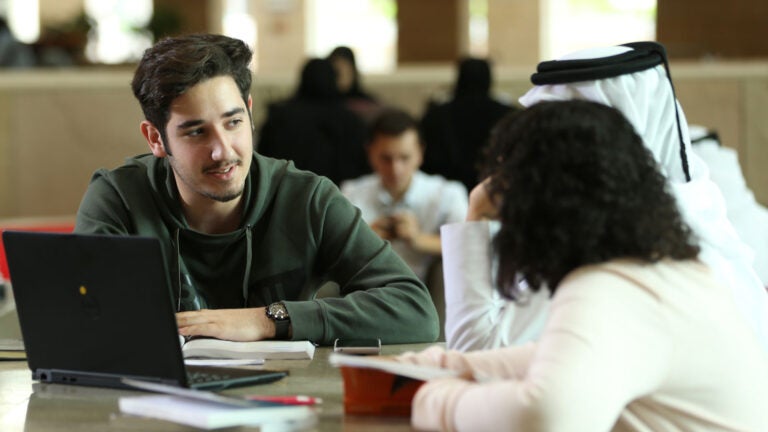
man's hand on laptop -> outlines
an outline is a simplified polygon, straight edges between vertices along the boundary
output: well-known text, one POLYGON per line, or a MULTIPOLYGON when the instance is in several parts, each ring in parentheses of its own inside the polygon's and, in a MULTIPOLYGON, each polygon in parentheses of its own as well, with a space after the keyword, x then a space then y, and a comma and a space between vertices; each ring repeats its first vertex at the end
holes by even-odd
POLYGON ((273 321, 266 316, 265 308, 249 308, 245 309, 205 309, 197 311, 176 312, 176 319, 180 334, 184 336, 203 336, 235 341, 253 341, 274 338, 276 330, 273 321))

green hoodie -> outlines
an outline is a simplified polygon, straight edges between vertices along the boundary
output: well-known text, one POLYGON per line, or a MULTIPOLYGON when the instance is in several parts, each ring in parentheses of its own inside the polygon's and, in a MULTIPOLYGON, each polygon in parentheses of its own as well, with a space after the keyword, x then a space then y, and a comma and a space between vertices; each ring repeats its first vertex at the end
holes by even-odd
POLYGON ((295 168, 292 162, 267 158, 255 153, 244 190, 244 217, 239 229, 228 234, 208 235, 191 230, 183 216, 173 174, 166 159, 147 154, 128 159, 125 165, 113 170, 100 169, 94 174, 78 211, 75 232, 147 236, 159 238, 166 261, 168 282, 180 310, 258 307, 283 299, 291 317, 293 340, 306 339, 322 345, 331 345, 336 338, 380 337, 383 343, 432 342, 439 332, 437 313, 425 286, 390 248, 389 244, 378 237, 361 218, 359 210, 347 201, 330 180, 295 168), (337 282, 342 297, 314 299, 318 289, 327 281, 337 282))

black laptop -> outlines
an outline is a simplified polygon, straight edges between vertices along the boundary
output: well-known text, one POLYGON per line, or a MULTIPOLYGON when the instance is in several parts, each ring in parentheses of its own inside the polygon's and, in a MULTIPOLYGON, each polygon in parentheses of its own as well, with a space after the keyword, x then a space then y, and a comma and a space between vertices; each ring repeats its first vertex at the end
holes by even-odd
POLYGON ((20 325, 29 366, 35 379, 43 382, 123 388, 122 377, 193 388, 212 390, 270 382, 285 376, 288 372, 256 369, 186 366, 183 360, 170 287, 166 283, 165 266, 158 238, 6 231, 3 236, 20 325))

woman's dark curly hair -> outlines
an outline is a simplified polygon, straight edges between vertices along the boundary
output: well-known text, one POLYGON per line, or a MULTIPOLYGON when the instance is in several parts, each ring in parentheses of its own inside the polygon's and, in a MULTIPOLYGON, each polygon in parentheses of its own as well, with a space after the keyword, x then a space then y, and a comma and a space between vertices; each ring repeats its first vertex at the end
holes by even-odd
POLYGON ((566 274, 579 267, 619 258, 630 258, 652 263, 667 258, 680 260, 695 258, 699 251, 689 227, 683 223, 674 198, 666 189, 666 180, 658 169, 655 160, 631 125, 618 110, 598 103, 576 100, 556 102, 543 102, 510 115, 499 122, 492 133, 485 173, 489 178, 488 194, 498 200, 502 227, 493 242, 499 259, 498 286, 502 294, 509 298, 520 298, 517 281, 523 277, 534 292, 544 285, 553 293, 566 274))

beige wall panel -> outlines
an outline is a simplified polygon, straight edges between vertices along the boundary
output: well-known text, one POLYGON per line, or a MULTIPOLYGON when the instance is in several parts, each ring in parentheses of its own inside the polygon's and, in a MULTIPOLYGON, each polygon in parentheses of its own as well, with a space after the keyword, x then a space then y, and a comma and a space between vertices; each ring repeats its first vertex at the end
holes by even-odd
POLYGON ((10 202, 10 195, 11 167, 13 163, 13 158, 11 154, 11 148, 8 131, 10 130, 10 111, 11 113, 10 101, 11 97, 7 94, 0 94, 0 217, 11 213, 10 202))
POLYGON ((13 149, 14 161, 10 171, 11 185, 9 199, 13 214, 3 214, 3 216, 67 215, 75 213, 93 171, 101 167, 111 168, 121 164, 126 156, 147 151, 147 146, 139 131, 139 122, 143 119, 139 107, 127 89, 74 89, 19 92, 14 99, 14 108, 11 118, 10 143, 13 149))
POLYGON ((270 72, 294 74, 304 64, 306 47, 305 2, 301 0, 274 1, 268 0, 253 0, 248 4, 251 15, 257 22, 257 36, 259 49, 255 56, 259 72, 270 72))
POLYGON ((488 0, 488 35, 489 56, 498 66, 529 66, 533 68, 539 62, 541 41, 540 34, 540 2, 527 0, 488 0))
POLYGON ((675 84, 676 92, 689 124, 697 124, 717 131, 723 144, 733 148, 742 153, 741 142, 742 144, 741 128, 742 116, 741 83, 735 79, 701 79, 697 78, 681 79, 675 78, 675 84))
POLYGON ((84 0, 38 0, 38 7, 40 15, 41 27, 48 25, 56 25, 73 20, 76 17, 83 11, 84 0))
POLYGON ((747 173, 747 182, 752 188, 757 199, 764 205, 768 205, 768 77, 757 80, 752 80, 744 85, 744 91, 745 106, 744 113, 744 122, 746 158, 742 158, 742 165, 747 173))
MULTIPOLYGON (((0 75, 0 218, 57 216, 74 214, 92 173, 96 168, 117 166, 128 156, 148 151, 138 129, 142 114, 129 89, 131 71, 88 71, 63 72, 54 71, 0 75)), ((718 129, 726 145, 738 149, 747 181, 761 202, 768 203, 768 126, 768 63, 711 65, 677 64, 672 66, 679 97, 689 121, 718 129)), ((385 103, 398 105, 420 118, 428 98, 449 94, 455 74, 451 67, 431 68, 400 69, 396 74, 364 76, 365 86, 385 103)), ((258 130, 263 120, 267 104, 290 95, 296 87, 291 77, 260 75, 254 81, 254 121, 258 130)), ((530 87, 529 78, 532 68, 497 68, 494 91, 513 103, 530 87)))

